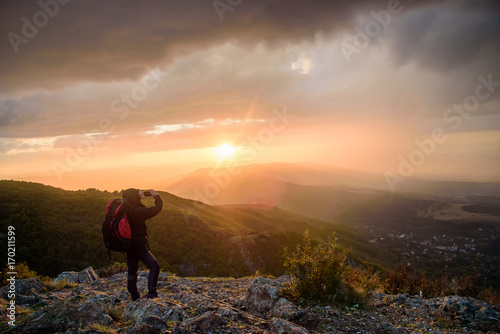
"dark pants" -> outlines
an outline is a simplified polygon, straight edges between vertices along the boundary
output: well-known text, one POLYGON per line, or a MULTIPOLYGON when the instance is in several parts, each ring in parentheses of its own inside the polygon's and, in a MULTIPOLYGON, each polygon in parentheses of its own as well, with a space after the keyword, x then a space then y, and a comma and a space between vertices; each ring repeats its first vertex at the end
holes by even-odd
POLYGON ((148 283, 148 293, 147 298, 153 298, 158 297, 157 289, 157 282, 160 269, 159 265, 154 257, 150 251, 146 248, 137 250, 127 252, 128 280, 127 288, 133 300, 137 300, 140 296, 137 289, 137 276, 138 266, 139 260, 143 262, 149 270, 148 283))

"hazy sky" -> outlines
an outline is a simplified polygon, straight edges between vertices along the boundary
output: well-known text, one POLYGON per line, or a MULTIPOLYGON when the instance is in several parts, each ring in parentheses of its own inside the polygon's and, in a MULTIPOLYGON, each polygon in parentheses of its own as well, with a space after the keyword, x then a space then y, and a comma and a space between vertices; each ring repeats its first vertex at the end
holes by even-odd
POLYGON ((394 179, 411 176, 500 180, 500 1, 348 1, 233 0, 97 1, 59 0, 21 1, 0 1, 0 178, 39 181, 68 189, 92 187, 114 189, 123 184, 151 182, 207 166, 269 162, 310 162, 372 172, 394 179), (224 144, 234 146, 224 158, 216 148, 224 144))

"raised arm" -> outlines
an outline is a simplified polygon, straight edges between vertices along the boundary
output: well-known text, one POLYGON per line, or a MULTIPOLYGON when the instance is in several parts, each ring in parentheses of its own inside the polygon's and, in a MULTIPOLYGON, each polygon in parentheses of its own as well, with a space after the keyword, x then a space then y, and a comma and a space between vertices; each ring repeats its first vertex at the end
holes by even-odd
POLYGON ((150 193, 154 196, 155 200, 155 206, 149 207, 142 207, 136 208, 135 213, 138 217, 140 217, 145 220, 149 219, 155 216, 161 211, 163 206, 163 202, 161 198, 157 192, 151 189, 150 193))

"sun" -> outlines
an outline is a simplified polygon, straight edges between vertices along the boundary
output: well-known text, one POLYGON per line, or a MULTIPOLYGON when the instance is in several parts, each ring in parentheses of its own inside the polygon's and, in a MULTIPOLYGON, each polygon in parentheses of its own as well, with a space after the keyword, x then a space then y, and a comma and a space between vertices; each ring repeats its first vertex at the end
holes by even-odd
POLYGON ((230 144, 226 143, 216 148, 216 151, 220 158, 221 159, 228 158, 232 156, 236 153, 237 150, 238 149, 230 144))

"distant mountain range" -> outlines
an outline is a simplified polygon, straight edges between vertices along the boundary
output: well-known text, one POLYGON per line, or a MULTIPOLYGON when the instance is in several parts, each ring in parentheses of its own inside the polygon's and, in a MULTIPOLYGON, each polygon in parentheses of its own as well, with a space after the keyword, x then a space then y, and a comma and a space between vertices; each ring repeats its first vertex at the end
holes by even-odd
POLYGON ((390 192, 383 176, 377 176, 344 170, 308 164, 283 164, 250 165, 236 168, 200 169, 188 174, 158 182, 156 187, 186 197, 217 205, 233 204, 277 208, 318 219, 331 224, 338 224, 354 228, 358 235, 370 240, 370 244, 377 244, 398 257, 399 261, 410 262, 427 271, 442 270, 474 272, 474 267, 482 262, 483 274, 500 284, 500 272, 495 264, 500 260, 500 183, 461 182, 408 179, 399 186, 400 192, 390 192))
MULTIPOLYGON (((199 200, 209 204, 251 204, 278 205, 288 201, 289 193, 301 189, 294 186, 317 186, 311 189, 301 188, 308 192, 315 191, 328 193, 330 189, 347 189, 356 188, 355 192, 390 192, 388 184, 384 176, 312 164, 272 163, 268 164, 257 164, 241 166, 230 168, 202 168, 189 173, 156 182, 152 187, 173 193, 181 197, 199 200)), ((500 199, 500 183, 445 181, 436 181, 412 178, 408 178, 397 186, 397 193, 415 193, 453 199, 461 197, 478 195, 485 196, 493 196, 493 201, 500 199)))

